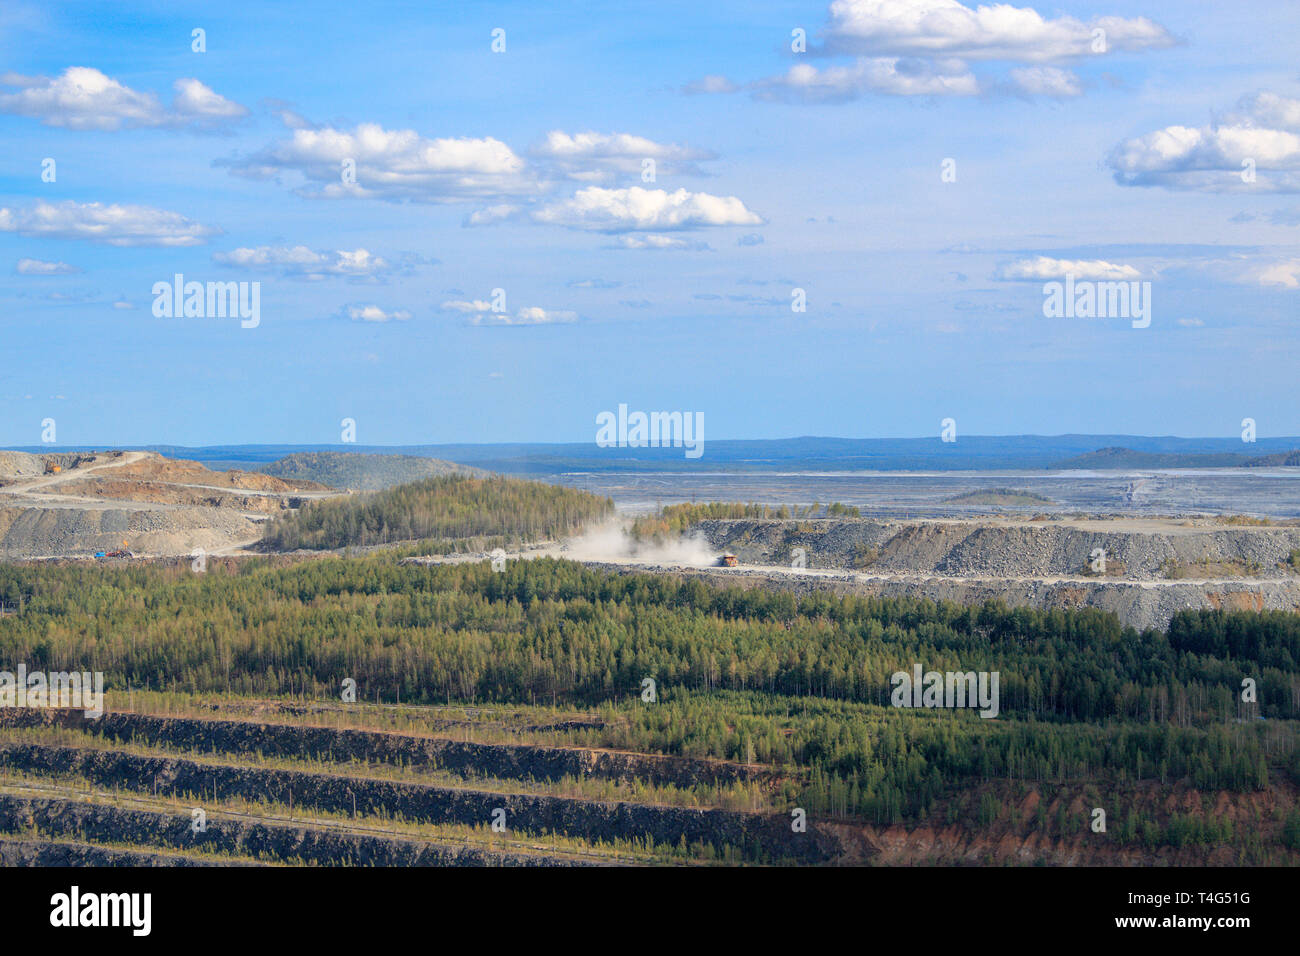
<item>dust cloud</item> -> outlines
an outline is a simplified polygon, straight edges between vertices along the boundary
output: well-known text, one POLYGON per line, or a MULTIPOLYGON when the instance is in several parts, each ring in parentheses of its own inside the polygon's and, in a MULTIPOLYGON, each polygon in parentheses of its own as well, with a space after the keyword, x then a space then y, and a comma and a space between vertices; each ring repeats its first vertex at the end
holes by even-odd
POLYGON ((629 534, 629 522, 615 520, 590 529, 579 536, 565 541, 565 556, 581 561, 673 565, 696 567, 709 567, 716 564, 719 552, 711 547, 702 535, 695 533, 665 542, 638 541, 629 534))

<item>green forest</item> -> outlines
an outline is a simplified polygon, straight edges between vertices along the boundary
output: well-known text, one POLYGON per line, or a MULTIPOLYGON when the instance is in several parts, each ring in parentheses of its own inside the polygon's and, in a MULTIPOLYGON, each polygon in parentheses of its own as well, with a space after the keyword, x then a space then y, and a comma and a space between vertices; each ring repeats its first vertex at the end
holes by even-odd
POLYGON ((613 515, 613 501, 566 487, 503 477, 475 477, 447 475, 410 483, 380 491, 307 503, 299 510, 272 519, 260 544, 267 551, 322 550, 368 546, 433 539, 452 542, 483 538, 511 541, 550 539, 578 531, 587 522, 613 515))
POLYGON ((755 503, 709 502, 705 503, 682 503, 665 506, 656 514, 639 517, 632 522, 631 533, 635 538, 663 540, 683 534, 704 520, 769 519, 782 520, 827 517, 861 517, 860 508, 836 502, 824 506, 817 502, 804 506, 792 505, 772 505, 755 503))
POLYGON ((487 562, 426 567, 400 564, 389 554, 355 558, 255 559, 194 574, 187 566, 0 565, 0 622, 5 659, 49 670, 102 670, 109 690, 131 688, 191 693, 336 697, 343 678, 354 678, 362 699, 427 704, 505 702, 602 708, 615 718, 585 744, 777 764, 796 770, 801 800, 818 813, 892 821, 925 814, 973 783, 995 780, 1048 784, 1082 780, 1122 783, 1187 781, 1198 788, 1249 792, 1266 788, 1275 773, 1300 784, 1295 720, 1300 719, 1300 614, 1185 610, 1163 631, 1136 631, 1095 610, 1041 611, 990 603, 974 608, 926 601, 720 588, 666 576, 608 573, 553 559, 514 561, 495 573, 487 562), (1000 718, 985 721, 971 711, 899 710, 890 706, 890 675, 917 663, 937 671, 999 671, 1000 718), (657 682, 658 702, 648 707, 638 697, 645 677, 657 682), (1246 678, 1256 682, 1257 704, 1241 700, 1246 678))

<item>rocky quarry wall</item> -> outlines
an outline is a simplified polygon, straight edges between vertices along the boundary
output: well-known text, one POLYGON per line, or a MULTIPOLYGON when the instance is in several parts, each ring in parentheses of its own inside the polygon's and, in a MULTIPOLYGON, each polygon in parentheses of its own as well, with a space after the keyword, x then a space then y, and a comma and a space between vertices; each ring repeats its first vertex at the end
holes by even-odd
POLYGON ((863 519, 824 519, 807 521, 755 520, 713 520, 701 522, 696 529, 715 550, 736 553, 742 568, 693 571, 720 584, 760 585, 802 591, 825 587, 847 593, 905 596, 968 603, 999 599, 1012 606, 1048 608, 1094 607, 1113 612, 1133 627, 1165 627, 1172 615, 1181 609, 1300 610, 1300 577, 1290 563, 1291 552, 1300 548, 1300 526, 1247 527, 1118 521, 1021 523, 965 521, 906 521, 863 519), (795 548, 804 547, 809 574, 792 573, 790 567, 795 548), (1106 573, 1097 574, 1089 561, 1098 547, 1106 551, 1106 573), (1175 568, 1183 578, 1169 576, 1175 568))

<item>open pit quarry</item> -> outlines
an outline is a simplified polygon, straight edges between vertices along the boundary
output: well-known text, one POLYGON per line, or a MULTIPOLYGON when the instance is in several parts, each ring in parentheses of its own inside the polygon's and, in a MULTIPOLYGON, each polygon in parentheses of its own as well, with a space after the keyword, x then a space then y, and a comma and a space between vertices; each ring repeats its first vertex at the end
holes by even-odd
POLYGON ((288 481, 261 474, 241 471, 213 472, 194 462, 168 459, 149 451, 110 451, 49 454, 0 452, 0 560, 86 557, 123 550, 139 557, 189 555, 198 548, 211 555, 233 552, 261 538, 260 524, 281 510, 299 507, 305 500, 336 495, 335 491, 310 481, 288 481))
MULTIPOLYGON (((1176 612, 1187 609, 1300 610, 1300 525, 1294 523, 1238 525, 1224 518, 1086 517, 1027 519, 989 516, 984 518, 903 520, 854 518, 798 520, 749 519, 701 521, 675 542, 636 542, 622 529, 606 527, 563 543, 538 545, 509 554, 508 558, 563 557, 621 573, 647 571, 699 577, 713 584, 776 588, 801 593, 824 588, 837 593, 917 598, 973 605, 990 600, 1042 609, 1092 607, 1115 613, 1125 625, 1163 629, 1176 612), (736 555, 736 567, 718 566, 723 553, 736 555)), ((485 554, 405 559, 425 563, 487 559, 485 554)))
POLYGON ((695 531, 715 549, 736 554, 740 567, 708 569, 708 575, 751 579, 797 590, 820 586, 856 593, 918 597, 969 604, 997 598, 1008 604, 1047 608, 1094 607, 1113 612, 1132 627, 1164 627, 1176 611, 1193 608, 1300 610, 1300 578, 1291 556, 1300 550, 1300 525, 1232 525, 1219 518, 1168 519, 1124 516, 1030 520, 1001 518, 909 521, 861 519, 703 521, 695 531), (801 547, 806 568, 794 568, 801 547))
MULTIPOLYGON (((1094 607, 1114 613, 1131 626, 1165 628, 1173 614, 1183 609, 1300 610, 1300 521, 1203 516, 1006 514, 934 518, 860 518, 703 520, 675 542, 634 542, 617 522, 563 543, 533 543, 515 557, 555 556, 622 571, 691 574, 717 582, 793 590, 828 589, 844 593, 914 597, 968 604, 997 599, 1011 605, 1044 608, 1094 607), (737 567, 717 567, 723 552, 735 554, 737 567)), ((144 558, 190 555, 198 548, 210 555, 237 555, 261 538, 261 525, 274 514, 341 493, 315 482, 244 471, 212 471, 199 464, 138 450, 49 454, 0 452, 0 560, 110 557, 116 552, 144 558)), ((462 555, 416 561, 481 560, 488 555, 462 555)))

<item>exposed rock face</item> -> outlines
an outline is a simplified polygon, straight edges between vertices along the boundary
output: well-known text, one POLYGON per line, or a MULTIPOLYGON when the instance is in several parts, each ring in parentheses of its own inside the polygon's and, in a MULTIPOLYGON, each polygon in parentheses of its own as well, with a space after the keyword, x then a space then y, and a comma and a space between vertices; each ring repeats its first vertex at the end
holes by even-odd
MULTIPOLYGON (((1118 580, 1068 581, 945 578, 936 576, 842 572, 826 572, 818 575, 789 573, 786 569, 741 568, 737 569, 656 569, 661 572, 701 578, 715 586, 763 587, 803 594, 825 589, 834 593, 913 598, 970 605, 997 599, 1010 606, 1026 606, 1046 609, 1092 607, 1116 614, 1122 623, 1135 627, 1164 629, 1175 612, 1187 609, 1271 610, 1300 611, 1300 578, 1288 581, 1200 584, 1193 582, 1148 583, 1118 580)), ((645 573, 646 567, 588 563, 614 573, 645 573)))
POLYGON ((175 854, 142 852, 73 842, 51 842, 33 839, 18 839, 0 836, 0 867, 151 867, 228 865, 222 861, 197 859, 175 854))
POLYGON ((987 579, 959 582, 943 579, 924 581, 877 579, 860 584, 861 592, 888 596, 907 596, 969 604, 998 599, 1012 606, 1051 608, 1092 607, 1115 613, 1122 622, 1141 629, 1150 627, 1164 629, 1175 612, 1186 609, 1219 608, 1250 610, 1300 610, 1300 581, 1209 585, 1179 583, 1156 587, 1122 581, 1059 583, 987 579))
MULTIPOLYGON (((204 832, 195 833, 189 812, 166 813, 77 801, 0 794, 0 834, 17 834, 8 858, 0 842, 0 860, 7 865, 154 865, 194 864, 193 860, 169 855, 126 850, 127 859, 117 861, 109 855, 124 852, 90 845, 79 846, 47 841, 75 839, 177 850, 195 850, 332 866, 561 866, 582 864, 559 855, 525 854, 485 850, 468 846, 444 846, 429 841, 345 833, 308 824, 279 824, 227 818, 215 813, 207 818, 204 832), (45 837, 41 842, 21 840, 21 834, 35 830, 45 837)), ((202 863, 229 865, 229 860, 211 859, 202 863)))
POLYGON ((317 760, 379 762, 409 767, 447 770, 468 777, 483 775, 504 779, 557 781, 569 777, 594 777, 627 783, 640 779, 657 785, 688 787, 765 780, 773 775, 768 768, 711 760, 567 747, 481 743, 372 731, 246 721, 197 719, 111 712, 94 721, 84 721, 76 711, 0 708, 0 727, 70 726, 115 740, 151 746, 164 745, 200 752, 250 753, 317 760))
POLYGON ((259 527, 238 511, 195 507, 175 507, 151 510, 111 507, 89 508, 50 507, 0 507, 0 560, 58 556, 88 556, 100 550, 121 549, 124 539, 133 552, 149 554, 188 554, 196 547, 211 552, 257 536, 259 527))
MULTIPOLYGON (((1109 611, 1136 628, 1165 628, 1173 614, 1183 609, 1300 610, 1300 578, 1288 559, 1300 546, 1300 526, 1233 527, 1209 522, 1180 522, 1160 519, 1035 522, 987 521, 911 521, 860 519, 811 520, 707 520, 696 526, 713 548, 738 554, 742 566, 736 569, 670 569, 677 573, 702 577, 714 584, 773 587, 804 593, 820 588, 846 593, 919 598, 969 604, 999 599, 1009 605, 1045 608, 1093 607, 1109 611), (804 549, 807 571, 790 568, 796 547, 804 549), (1098 549, 1105 549, 1104 571, 1097 570, 1092 560, 1098 549)), ((599 564, 604 569, 628 573, 627 565, 599 564)))
POLYGON ((805 521, 751 520, 708 520, 697 526, 713 547, 734 551, 744 563, 788 565, 792 547, 805 547, 810 568, 853 568, 857 556, 874 550, 874 559, 860 570, 926 572, 948 576, 1033 576, 1078 575, 1085 570, 1095 549, 1105 549, 1107 562, 1122 568, 1123 578, 1135 580, 1163 580, 1166 561, 1190 565, 1203 562, 1258 566, 1265 573, 1275 572, 1300 545, 1300 527, 1246 527, 1181 525, 1171 520, 1163 529, 1154 521, 1133 522, 1115 521, 1021 523, 962 521, 907 521, 860 519, 824 519, 805 521))
POLYGON ((41 476, 45 470, 45 462, 42 456, 29 453, 10 451, 0 451, 0 486, 25 478, 35 478, 41 476))

